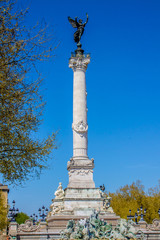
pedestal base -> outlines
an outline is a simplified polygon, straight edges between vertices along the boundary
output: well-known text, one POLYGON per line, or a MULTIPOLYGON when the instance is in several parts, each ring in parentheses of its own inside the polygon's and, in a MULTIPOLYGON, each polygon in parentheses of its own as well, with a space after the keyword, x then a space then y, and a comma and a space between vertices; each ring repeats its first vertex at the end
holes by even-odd
POLYGON ((77 221, 81 219, 88 218, 96 211, 99 213, 99 217, 110 223, 114 226, 116 226, 117 222, 120 217, 116 216, 113 211, 111 207, 109 206, 110 200, 110 198, 105 197, 105 194, 98 188, 71 188, 67 187, 63 192, 62 188, 60 193, 64 193, 58 196, 56 192, 56 198, 51 201, 54 203, 52 203, 50 208, 51 210, 49 214, 47 219, 48 225, 48 231, 53 233, 54 231, 57 235, 58 231, 59 233, 66 228, 67 224, 69 220, 73 219, 77 221), (57 197, 60 196, 60 198, 57 197))
MULTIPOLYGON (((81 219, 88 218, 88 215, 84 216, 80 215, 65 215, 61 216, 59 215, 54 215, 56 216, 49 217, 47 218, 48 226, 48 232, 53 233, 51 234, 55 233, 60 236, 62 230, 66 229, 66 228, 68 221, 74 219, 72 220, 79 221, 81 219)), ((120 217, 116 216, 114 213, 105 213, 104 215, 102 211, 99 215, 100 219, 102 219, 108 223, 112 224, 112 225, 114 228, 117 224, 120 217)))

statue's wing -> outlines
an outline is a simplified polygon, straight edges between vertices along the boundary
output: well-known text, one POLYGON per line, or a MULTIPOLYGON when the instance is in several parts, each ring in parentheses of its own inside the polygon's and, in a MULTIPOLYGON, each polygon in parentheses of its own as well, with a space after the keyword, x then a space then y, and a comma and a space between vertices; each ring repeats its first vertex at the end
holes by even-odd
POLYGON ((74 20, 69 17, 68 18, 68 19, 73 28, 77 28, 78 26, 78 22, 74 20))

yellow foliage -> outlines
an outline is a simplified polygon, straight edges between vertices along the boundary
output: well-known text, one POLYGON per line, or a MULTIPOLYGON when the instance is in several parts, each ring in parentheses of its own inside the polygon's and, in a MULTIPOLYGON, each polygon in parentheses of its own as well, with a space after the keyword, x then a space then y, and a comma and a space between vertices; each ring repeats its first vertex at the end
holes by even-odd
POLYGON ((5 198, 1 190, 0 192, 0 229, 1 231, 5 229, 7 225, 7 207, 5 203, 5 198))
MULTIPOLYGON (((160 185, 155 188, 153 188, 149 189, 147 193, 144 191, 144 187, 140 182, 140 181, 135 182, 137 183, 133 183, 130 185, 126 185, 117 190, 116 193, 109 193, 109 194, 112 198, 111 205, 115 213, 121 217, 122 218, 127 219, 127 215, 129 215, 129 210, 131 210, 131 215, 136 215, 134 214, 138 211, 136 210, 142 206, 144 210, 146 207, 146 214, 144 218, 146 222, 151 223, 152 223, 153 219, 158 218, 158 210, 160 207, 160 185)), ((139 220, 140 216, 138 219, 139 220)))

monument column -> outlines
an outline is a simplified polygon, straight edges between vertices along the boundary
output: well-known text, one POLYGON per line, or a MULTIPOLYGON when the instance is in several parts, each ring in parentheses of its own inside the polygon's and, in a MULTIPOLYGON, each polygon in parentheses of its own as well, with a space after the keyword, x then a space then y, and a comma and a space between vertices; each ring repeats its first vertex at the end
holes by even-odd
POLYGON ((90 61, 90 56, 88 55, 85 57, 80 55, 74 57, 72 56, 69 63, 69 67, 73 69, 74 74, 73 85, 73 122, 72 126, 73 132, 73 159, 75 159, 79 160, 88 158, 87 152, 88 146, 88 137, 87 112, 86 94, 87 96, 86 88, 86 84, 85 73, 88 65, 90 61))
POLYGON ((90 54, 84 55, 82 49, 76 51, 76 53, 72 55, 69 61, 69 66, 73 71, 73 122, 72 126, 73 134, 73 155, 72 159, 68 162, 69 178, 69 187, 76 187, 80 188, 86 186, 86 188, 95 187, 93 180, 93 161, 88 158, 88 135, 87 112, 87 104, 86 79, 85 75, 87 67, 90 62, 90 54))
POLYGON ((90 62, 90 54, 84 54, 80 40, 84 30, 85 25, 88 21, 88 13, 87 18, 85 24, 80 18, 78 22, 76 16, 75 20, 68 17, 68 19, 71 24, 73 28, 78 28, 74 34, 74 39, 77 44, 77 48, 73 54, 72 52, 69 62, 69 66, 73 71, 73 121, 72 125, 73 137, 73 156, 67 164, 67 168, 69 176, 69 183, 67 187, 64 191, 60 182, 58 188, 55 194, 55 199, 53 199, 50 208, 49 217, 47 218, 48 226, 53 227, 56 231, 56 232, 66 228, 67 221, 73 219, 76 221, 83 218, 87 218, 96 211, 97 211, 101 214, 101 218, 109 220, 112 222, 112 220, 117 221, 117 217, 113 214, 113 210, 110 206, 110 197, 106 197, 106 196, 99 188, 95 188, 95 184, 93 180, 94 159, 89 159, 87 151, 88 151, 88 134, 87 111, 87 104, 86 81, 86 72, 88 65, 90 62))

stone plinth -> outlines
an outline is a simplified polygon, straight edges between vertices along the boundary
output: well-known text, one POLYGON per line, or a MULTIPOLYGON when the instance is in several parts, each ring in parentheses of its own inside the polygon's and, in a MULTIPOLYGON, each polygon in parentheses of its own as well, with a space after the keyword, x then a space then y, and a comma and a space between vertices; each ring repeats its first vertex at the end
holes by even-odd
MULTIPOLYGON (((72 220, 79 221, 81 219, 88 218, 88 216, 74 215, 54 215, 56 216, 49 217, 47 218, 48 226, 48 232, 55 232, 58 236, 62 230, 66 229, 67 224, 69 220, 74 219, 72 220)), ((102 219, 103 219, 109 223, 114 227, 116 226, 118 221, 120 218, 113 213, 109 213, 106 215, 101 214, 98 216, 102 219)))
POLYGON ((86 218, 89 218, 91 214, 95 211, 99 212, 99 217, 110 223, 114 226, 116 226, 118 221, 119 217, 115 215, 111 207, 110 206, 110 198, 107 198, 103 192, 98 188, 71 188, 67 187, 64 191, 62 188, 61 182, 55 194, 56 198, 51 201, 53 202, 50 208, 51 210, 47 218, 48 226, 49 231, 59 233, 66 228, 66 226, 69 220, 73 219, 77 221, 78 220, 86 218))
POLYGON ((18 235, 17 234, 18 224, 17 222, 11 222, 10 224, 9 231, 9 235, 14 236, 18 235))
POLYGON ((89 189, 83 188, 76 188, 78 189, 72 188, 66 188, 64 192, 64 198, 62 199, 54 199, 53 202, 53 207, 57 206, 57 210, 56 208, 52 209, 50 214, 51 216, 57 214, 61 215, 65 215, 70 214, 68 215, 83 216, 90 216, 93 212, 95 210, 99 211, 104 208, 103 207, 104 200, 101 196, 100 191, 98 188, 87 188, 89 189))

